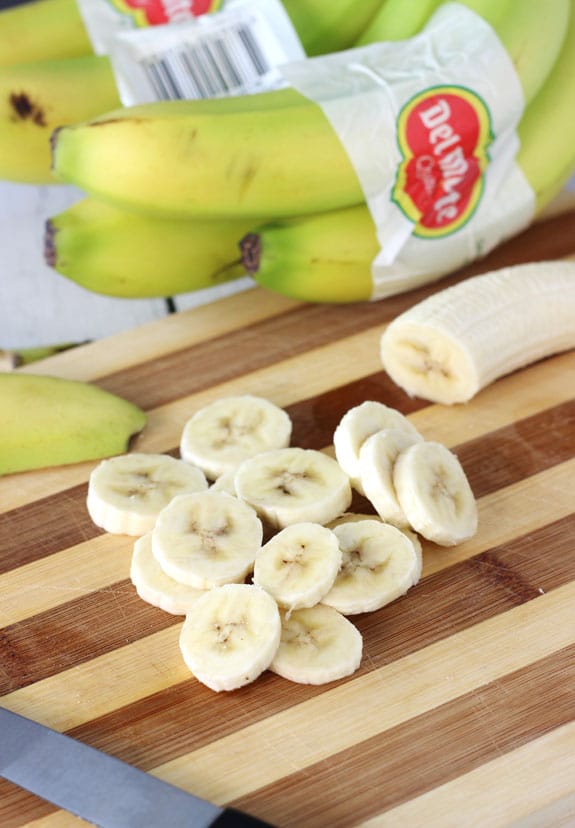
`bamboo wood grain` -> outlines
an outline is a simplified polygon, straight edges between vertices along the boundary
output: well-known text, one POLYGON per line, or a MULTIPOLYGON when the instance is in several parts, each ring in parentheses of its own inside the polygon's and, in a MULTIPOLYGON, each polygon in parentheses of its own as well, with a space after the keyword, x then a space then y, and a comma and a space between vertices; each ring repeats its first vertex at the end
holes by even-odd
MULTIPOLYGON (((332 452, 332 432, 346 409, 366 399, 379 399, 402 410, 428 439, 440 440, 457 452, 478 498, 480 521, 476 537, 449 550, 425 542, 422 580, 407 595, 377 612, 353 618, 364 639, 364 658, 355 676, 320 688, 293 684, 270 673, 235 694, 215 694, 194 680, 180 658, 177 640, 182 619, 141 602, 128 578, 132 539, 107 535, 92 524, 84 506, 91 463, 0 478, 0 702, 203 796, 244 809, 282 828, 409 826, 493 826, 525 828, 569 824, 574 804, 575 568, 575 352, 561 354, 499 380, 466 405, 447 408, 407 397, 381 370, 377 345, 384 327, 399 311, 436 289, 487 268, 530 259, 564 257, 572 253, 575 213, 554 216, 476 265, 435 286, 374 305, 334 308, 302 305, 256 289, 60 355, 28 368, 93 381, 139 402, 149 413, 149 425, 135 447, 176 454, 183 421, 204 402, 229 393, 260 393, 288 409, 294 425, 294 444, 332 452)), ((1 828, 77 828, 84 823, 8 783, 0 782, 1 828)), ((356 496, 352 509, 369 512, 369 503, 356 496)))

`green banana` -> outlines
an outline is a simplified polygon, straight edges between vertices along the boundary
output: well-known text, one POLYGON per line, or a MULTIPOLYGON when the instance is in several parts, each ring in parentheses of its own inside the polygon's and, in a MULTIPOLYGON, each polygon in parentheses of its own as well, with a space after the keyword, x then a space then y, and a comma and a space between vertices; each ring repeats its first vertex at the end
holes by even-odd
POLYGON ((86 198, 48 220, 45 238, 45 256, 47 263, 60 273, 88 290, 104 295, 127 298, 164 297, 215 286, 246 275, 239 256, 238 241, 252 226, 249 220, 239 219, 208 222, 161 219, 122 210, 91 198, 86 198))
POLYGON ((107 457, 127 451, 132 437, 142 431, 146 422, 146 414, 135 405, 92 384, 50 376, 13 372, 0 374, 0 475, 57 465, 63 465, 107 457))
POLYGON ((341 50, 353 46, 373 17, 388 0, 364 0, 360 3, 348 0, 283 0, 284 7, 300 39, 304 50, 309 57, 341 50))
POLYGON ((0 11, 0 66, 36 61, 69 58, 92 54, 93 50, 78 9, 76 0, 30 0, 22 4, 0 11))
POLYGON ((359 37, 356 42, 357 47, 380 41, 396 41, 408 39, 412 37, 422 30, 433 13, 444 0, 386 0, 359 37))
MULTIPOLYGON (((320 215, 271 223, 248 235, 241 242, 246 269, 259 284, 294 299, 313 302, 354 302, 368 300, 372 291, 371 265, 379 250, 374 223, 366 206, 361 206, 320 215)), ((561 52, 541 90, 526 110, 518 128, 520 143, 517 160, 535 194, 537 215, 541 213, 575 171, 575 116, 572 105, 575 89, 575 3, 572 2, 572 11, 561 52)), ((402 289, 410 290, 408 281, 402 289)))
POLYGON ((115 82, 107 59, 89 55, 59 60, 50 60, 0 67, 0 178, 25 183, 48 184, 58 183, 51 173, 50 135, 55 128, 64 124, 70 124, 80 119, 93 117, 120 104, 115 82))
MULTIPOLYGON (((66 127, 54 134, 53 167, 56 176, 98 197, 134 209, 182 217, 265 216, 280 218, 346 207, 363 202, 363 193, 352 165, 339 140, 320 108, 292 89, 233 99, 155 103, 109 113, 91 121, 66 127)), ((525 96, 528 101, 535 93, 532 65, 522 55, 541 67, 540 81, 562 45, 555 31, 541 26, 541 18, 528 13, 530 0, 510 0, 502 20, 497 15, 497 29, 524 81, 525 96), (550 33, 551 43, 542 43, 541 30, 550 33)), ((563 20, 569 0, 548 0, 544 16, 563 20)), ((482 0, 492 12, 494 0, 482 0)), ((479 7, 481 0, 469 0, 479 7)))

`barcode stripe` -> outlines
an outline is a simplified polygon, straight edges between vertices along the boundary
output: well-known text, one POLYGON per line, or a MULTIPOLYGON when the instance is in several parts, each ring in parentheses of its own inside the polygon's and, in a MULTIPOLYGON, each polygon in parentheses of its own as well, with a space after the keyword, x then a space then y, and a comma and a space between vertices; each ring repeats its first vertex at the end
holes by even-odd
POLYGON ((140 61, 140 65, 151 85, 156 96, 160 99, 181 99, 214 97, 240 91, 264 76, 271 68, 252 28, 246 22, 211 36, 203 36, 199 43, 182 44, 140 61))

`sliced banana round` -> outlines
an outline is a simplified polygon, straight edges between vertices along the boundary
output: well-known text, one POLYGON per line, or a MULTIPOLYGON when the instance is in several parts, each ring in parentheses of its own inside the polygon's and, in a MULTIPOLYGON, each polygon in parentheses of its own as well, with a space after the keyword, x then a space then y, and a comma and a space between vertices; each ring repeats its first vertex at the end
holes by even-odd
POLYGON ((426 441, 412 445, 399 455, 394 465, 393 480, 398 499, 411 527, 423 537, 440 545, 449 546, 462 542, 475 534, 478 522, 477 505, 470 485, 457 456, 441 443, 426 441))
POLYGON ((347 509, 351 502, 352 494, 348 477, 335 460, 324 453, 311 449, 290 447, 264 453, 243 462, 238 469, 235 478, 235 485, 238 496, 253 506, 259 515, 271 525, 277 528, 300 522, 313 522, 325 524, 347 509))
POLYGON ((235 469, 222 474, 210 485, 209 490, 212 492, 224 492, 234 496, 236 496, 235 481, 235 469))
POLYGON ((263 527, 254 510, 246 503, 225 493, 208 491, 200 493, 178 496, 160 512, 152 533, 152 551, 160 566, 171 578, 198 589, 207 589, 227 583, 241 583, 252 570, 256 554, 262 543, 263 527))
POLYGON ((354 673, 360 665, 363 645, 362 637, 358 629, 347 619, 335 609, 321 604, 312 607, 296 610, 291 613, 282 612, 281 639, 278 649, 270 666, 270 670, 293 682, 318 685, 337 680, 354 673))
POLYGON ((177 494, 207 490, 208 483, 201 469, 168 455, 148 453, 132 453, 103 460, 90 474, 87 498, 87 508, 91 518, 96 525, 111 533, 135 536, 146 534, 153 528, 158 514, 177 494))
POLYGON ((322 603, 329 605, 345 615, 374 611, 404 595, 419 579, 421 572, 421 555, 407 534, 396 527, 377 520, 360 520, 356 522, 343 523, 333 529, 342 551, 342 565, 332 588, 322 599, 322 603))
POLYGON ((130 575, 131 580, 140 598, 150 604, 172 614, 184 616, 205 592, 179 582, 167 575, 162 569, 153 554, 152 549, 151 532, 137 539, 134 545, 131 562, 130 575))
POLYGON ((306 523, 293 524, 281 530, 268 541, 257 553, 254 568, 254 582, 271 594, 280 607, 290 610, 315 606, 329 590, 335 580, 341 564, 342 557, 337 538, 332 531, 316 523, 306 523))
POLYGON ((226 472, 235 470, 242 461, 261 452, 288 446, 291 438, 292 423, 288 413, 268 400, 254 395, 247 394, 218 399, 198 410, 185 424, 180 441, 180 454, 183 459, 202 468, 209 479, 215 479, 226 472))
POLYGON ((361 447, 359 453, 359 460, 360 478, 363 492, 381 518, 399 527, 407 527, 409 523, 401 507, 396 494, 393 479, 393 467, 399 454, 411 445, 422 440, 421 435, 412 433, 395 428, 390 428, 375 433, 368 437, 361 447))
POLYGON ((353 486, 357 491, 363 494, 359 456, 360 449, 369 436, 384 429, 394 428, 410 434, 416 439, 421 438, 415 426, 400 412, 378 401, 368 400, 350 409, 344 414, 335 430, 333 437, 333 442, 337 461, 350 478, 353 486))
POLYGON ((280 613, 276 603, 272 597, 259 587, 249 584, 227 584, 208 591, 196 602, 187 615, 180 634, 179 645, 185 663, 196 678, 214 691, 229 691, 243 686, 253 681, 270 666, 279 646, 281 631, 280 613))

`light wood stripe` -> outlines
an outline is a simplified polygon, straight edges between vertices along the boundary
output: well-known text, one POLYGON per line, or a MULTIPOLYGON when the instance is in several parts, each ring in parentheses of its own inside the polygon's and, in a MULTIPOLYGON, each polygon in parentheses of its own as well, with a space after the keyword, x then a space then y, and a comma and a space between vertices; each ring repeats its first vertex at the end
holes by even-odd
POLYGON ((517 828, 536 828, 573 824, 575 816, 575 797, 570 795, 575 775, 575 723, 570 723, 554 730, 439 787, 373 818, 360 823, 361 828, 395 828, 400 825, 414 828, 460 828, 465 813, 465 827, 474 828, 487 825, 491 828, 503 828, 512 824, 517 828), (554 813, 562 819, 566 818, 571 821, 559 822, 552 817, 554 813), (500 785, 503 778, 506 785, 500 785))
MULTIPOLYGON (((133 540, 122 536, 102 535, 0 575, 0 593, 7 596, 0 605, 0 627, 5 627, 46 611, 63 603, 128 578, 133 540), (98 561, 98 566, 94 568, 94 555, 98 561)), ((492 493, 478 500, 480 529, 474 538, 456 547, 444 548, 425 542, 423 578, 487 550, 561 519, 573 511, 573 483, 575 479, 575 458, 513 485, 492 493), (537 503, 537 508, 525 508, 526 499, 529 503, 537 503)))

